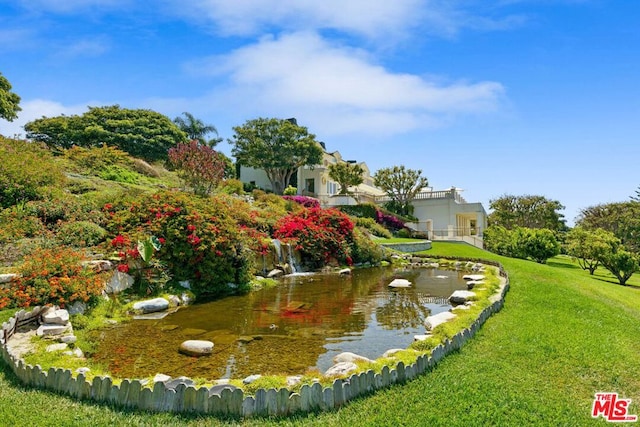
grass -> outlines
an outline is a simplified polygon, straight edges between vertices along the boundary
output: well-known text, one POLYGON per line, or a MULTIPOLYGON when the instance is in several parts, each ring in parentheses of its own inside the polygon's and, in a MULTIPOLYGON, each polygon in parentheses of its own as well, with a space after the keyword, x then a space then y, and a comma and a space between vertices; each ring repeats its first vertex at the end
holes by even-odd
POLYGON ((404 238, 397 237, 391 238, 386 238, 374 237, 373 240, 380 244, 384 244, 405 243, 424 243, 425 241, 424 239, 404 238))
MULTIPOLYGON (((600 270, 593 278, 565 257, 557 257, 542 265, 527 261, 504 258, 461 244, 434 242, 429 255, 453 255, 494 259, 502 262, 510 275, 511 285, 503 310, 488 320, 478 334, 460 351, 447 357, 431 372, 403 385, 399 385, 355 401, 335 412, 299 415, 291 418, 246 420, 245 425, 278 425, 421 426, 426 425, 469 426, 556 425, 581 426, 607 423, 589 417, 595 391, 613 391, 633 400, 630 410, 631 414, 640 414, 640 378, 637 374, 640 370, 640 280, 634 276, 627 287, 611 283, 612 277, 600 270)), ((0 419, 4 425, 194 425, 236 425, 240 420, 169 414, 146 414, 85 402, 80 402, 50 393, 22 387, 4 364, 0 364, 0 419)))

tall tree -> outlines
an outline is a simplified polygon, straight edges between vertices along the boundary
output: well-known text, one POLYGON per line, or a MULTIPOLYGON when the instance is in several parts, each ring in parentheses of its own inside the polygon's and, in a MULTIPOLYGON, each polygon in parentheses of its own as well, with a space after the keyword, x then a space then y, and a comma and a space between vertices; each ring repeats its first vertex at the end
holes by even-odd
POLYGON ((346 195, 349 193, 348 188, 351 186, 356 186, 361 184, 363 180, 364 169, 359 165, 346 162, 340 162, 335 164, 331 164, 329 167, 329 176, 339 184, 340 186, 339 194, 346 195))
POLYGON ((196 140, 203 145, 207 145, 212 148, 223 140, 219 138, 217 129, 214 125, 206 124, 201 120, 194 117, 191 113, 183 112, 183 117, 178 116, 172 121, 185 133, 186 133, 189 140, 196 140), (214 138, 207 140, 205 136, 212 133, 216 135, 214 138))
POLYGON ((27 137, 42 142, 55 149, 67 149, 75 145, 83 147, 91 147, 104 145, 113 146, 127 152, 131 155, 149 161, 153 161, 166 159, 168 149, 182 142, 187 142, 186 134, 182 131, 167 117, 152 110, 138 109, 125 109, 115 105, 103 107, 89 107, 89 111, 82 115, 64 116, 37 119, 26 124, 27 137))
POLYGON ((559 211, 565 208, 559 201, 551 200, 539 195, 524 195, 520 196, 508 195, 504 195, 496 199, 490 201, 490 207, 493 211, 488 218, 490 225, 502 226, 508 229, 512 229, 516 227, 537 228, 544 228, 556 231, 562 231, 567 229, 563 215, 559 211))
POLYGON ((20 97, 11 91, 12 87, 9 81, 0 72, 0 118, 12 121, 18 117, 17 114, 22 109, 19 107, 20 97))
POLYGON ((596 205, 582 209, 577 219, 576 224, 588 230, 594 230, 600 228, 613 233, 627 249, 633 252, 640 253, 640 203, 632 201, 596 205))
POLYGON ((404 165, 400 166, 395 166, 378 170, 374 175, 374 184, 386 193, 391 198, 391 204, 387 206, 400 215, 410 215, 412 211, 411 203, 419 192, 429 185, 427 178, 421 176, 423 170, 406 169, 404 165))
POLYGON ((293 120, 270 118, 260 118, 247 121, 244 125, 232 128, 235 133, 231 141, 234 145, 232 152, 239 164, 246 166, 264 170, 271 183, 273 191, 281 195, 293 175, 299 167, 307 165, 316 165, 321 162, 323 150, 313 134, 308 133, 307 128, 296 124, 293 120))
POLYGON ((576 259, 583 270, 588 270, 592 276, 597 269, 606 253, 609 252, 617 239, 613 234, 600 228, 595 230, 587 230, 581 227, 575 227, 567 233, 566 240, 566 250, 569 255, 576 259))

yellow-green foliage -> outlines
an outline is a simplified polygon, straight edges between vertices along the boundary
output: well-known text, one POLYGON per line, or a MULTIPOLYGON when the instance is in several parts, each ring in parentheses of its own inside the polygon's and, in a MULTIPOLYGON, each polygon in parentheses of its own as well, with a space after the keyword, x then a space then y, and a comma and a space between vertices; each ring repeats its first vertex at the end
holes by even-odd
POLYGON ((65 151, 64 156, 72 162, 76 166, 77 170, 83 172, 98 173, 110 166, 115 166, 128 167, 133 165, 133 160, 127 153, 114 147, 104 145, 97 147, 86 148, 75 146, 65 151))
POLYGON ((245 394, 251 395, 255 394, 257 390, 262 389, 268 390, 269 389, 279 389, 287 387, 287 381, 285 376, 267 375, 269 376, 263 376, 252 382, 248 384, 243 384, 240 386, 243 390, 245 394))

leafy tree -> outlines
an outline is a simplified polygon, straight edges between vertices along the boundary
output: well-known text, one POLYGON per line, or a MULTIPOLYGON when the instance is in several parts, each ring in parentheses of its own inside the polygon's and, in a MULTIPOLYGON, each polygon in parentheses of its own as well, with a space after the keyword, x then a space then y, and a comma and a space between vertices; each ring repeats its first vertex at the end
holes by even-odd
POLYGON ((599 228, 612 232, 628 250, 636 253, 640 253, 640 203, 633 201, 622 202, 602 204, 582 209, 577 219, 576 224, 588 230, 595 230, 599 228))
POLYGON ((406 169, 404 165, 384 168, 377 171, 374 176, 374 184, 385 192, 390 197, 392 203, 388 206, 396 213, 402 215, 411 215, 411 203, 418 193, 424 188, 428 186, 428 182, 427 178, 421 176, 423 170, 406 169))
POLYGON ((339 184, 340 186, 339 194, 344 195, 348 195, 348 187, 353 186, 357 186, 363 182, 364 169, 358 164, 353 165, 348 162, 332 164, 329 167, 329 176, 339 184))
POLYGON ((630 199, 635 202, 640 202, 640 185, 635 191, 635 196, 630 196, 630 199))
POLYGON ((551 200, 539 195, 526 195, 520 196, 508 195, 504 195, 496 199, 490 201, 490 207, 493 211, 488 218, 490 224, 504 227, 508 229, 512 229, 516 227, 537 228, 546 228, 555 231, 561 231, 566 230, 564 216, 558 212, 565 208, 559 201, 551 200))
POLYGON ((18 117, 17 114, 22 109, 19 107, 20 97, 11 91, 12 87, 9 81, 0 72, 0 118, 12 121, 18 117))
POLYGON ((547 259, 559 254, 560 250, 560 245, 555 236, 554 232, 548 229, 534 229, 523 227, 516 227, 511 230, 501 226, 492 225, 485 230, 484 239, 485 248, 500 255, 516 258, 526 259, 530 258, 539 263, 546 263, 547 259))
POLYGON ((185 184, 193 189, 194 193, 198 195, 205 196, 209 194, 219 183, 223 177, 225 169, 225 163, 218 153, 209 146, 201 145, 195 139, 187 144, 179 144, 175 147, 171 148, 168 153, 169 159, 173 166, 176 167, 178 174, 185 184))
POLYGON ((583 270, 588 270, 592 276, 600 264, 600 261, 610 249, 616 239, 613 234, 602 229, 591 230, 587 230, 581 227, 576 227, 567 233, 566 239, 567 247, 567 253, 571 256, 577 259, 578 263, 583 270))
POLYGON ((223 140, 219 138, 217 128, 213 125, 206 124, 201 120, 194 117, 191 113, 184 112, 181 114, 185 117, 176 117, 173 121, 187 136, 191 140, 197 140, 200 144, 209 146, 213 148, 213 147, 223 140), (216 136, 208 141, 205 136, 212 133, 216 136))
POLYGON ((298 125, 292 120, 269 118, 259 118, 247 121, 244 125, 232 128, 235 133, 231 141, 234 145, 232 152, 238 163, 242 165, 264 170, 271 183, 273 191, 278 194, 282 194, 293 174, 297 172, 298 168, 305 165, 311 166, 321 163, 323 150, 313 134, 308 133, 307 128, 298 125))
POLYGON ((68 149, 75 145, 83 147, 91 147, 100 146, 104 144, 117 147, 133 156, 149 161, 153 161, 166 159, 168 149, 182 142, 187 142, 186 135, 167 117, 154 111, 142 109, 125 109, 115 105, 103 107, 89 107, 89 111, 80 116, 76 115, 37 119, 26 124, 27 137, 37 141, 41 141, 55 149, 68 149))
POLYGON ((618 280, 620 285, 625 285, 628 280, 638 269, 638 259, 637 255, 623 249, 619 249, 614 252, 609 252, 604 255, 601 260, 602 265, 614 275, 618 280))

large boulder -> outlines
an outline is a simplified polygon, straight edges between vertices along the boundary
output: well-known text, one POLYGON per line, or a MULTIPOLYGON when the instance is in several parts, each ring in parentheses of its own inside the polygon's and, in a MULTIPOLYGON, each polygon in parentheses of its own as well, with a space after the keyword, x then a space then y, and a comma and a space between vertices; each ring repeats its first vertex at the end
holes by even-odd
POLYGON ((430 316, 425 319, 424 324, 427 330, 432 330, 439 325, 455 318, 457 316, 450 312, 442 312, 435 315, 430 316))
POLYGON ((394 288, 407 288, 411 286, 411 282, 409 281, 410 280, 397 278, 392 281, 388 286, 394 288))
POLYGON ((66 325, 69 321, 69 312, 64 309, 57 309, 51 308, 42 316, 42 320, 44 324, 53 325, 66 325))
POLYGON ((143 313, 150 313, 162 311, 169 309, 169 303, 166 299, 162 298, 156 298, 149 300, 141 301, 134 303, 133 308, 134 310, 139 311, 143 313))
POLYGON ((210 341, 200 340, 187 340, 182 343, 179 348, 180 353, 191 356, 203 356, 211 354, 213 351, 214 343, 210 341))
POLYGON ((463 304, 472 299, 475 298, 476 294, 474 292, 462 290, 457 290, 449 297, 449 301, 453 304, 463 304))
POLYGON ((344 352, 339 354, 333 358, 333 362, 336 363, 350 362, 355 363, 358 361, 368 362, 372 362, 371 360, 363 356, 361 356, 351 352, 344 352))
POLYGON ((126 273, 116 270, 109 281, 106 286, 106 292, 111 294, 116 293, 116 294, 129 288, 133 285, 134 281, 133 277, 126 273))

